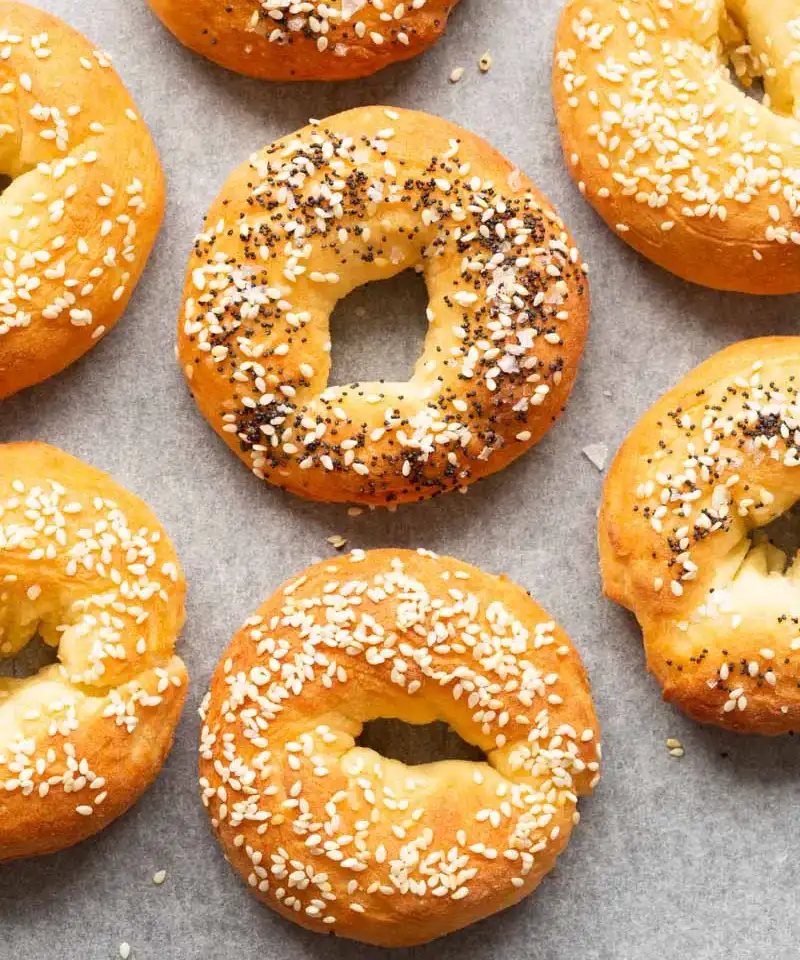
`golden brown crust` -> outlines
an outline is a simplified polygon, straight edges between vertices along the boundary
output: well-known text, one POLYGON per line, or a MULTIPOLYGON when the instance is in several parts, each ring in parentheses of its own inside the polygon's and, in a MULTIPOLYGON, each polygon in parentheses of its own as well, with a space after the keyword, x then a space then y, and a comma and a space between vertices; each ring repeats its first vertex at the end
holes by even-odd
POLYGON ((257 154, 232 174, 210 211, 190 259, 178 335, 180 361, 198 405, 217 432, 257 476, 311 499, 378 504, 422 500, 467 485, 504 467, 541 439, 563 411, 575 378, 587 334, 589 307, 585 266, 565 225, 527 178, 483 140, 437 117, 383 107, 368 107, 338 115, 286 137, 257 154), (336 302, 358 286, 413 268, 422 271, 430 294, 429 327, 424 350, 409 383, 358 383, 340 387, 327 386, 330 367, 329 316, 336 302))
POLYGON ((651 0, 630 4, 620 0, 569 0, 557 32, 553 81, 556 108, 567 165, 579 188, 599 214, 624 241, 661 266, 687 280, 715 288, 762 294, 780 294, 800 291, 800 233, 796 227, 800 200, 796 170, 800 161, 800 133, 795 96, 800 90, 800 31, 796 26, 797 9, 794 0, 706 0, 691 4, 664 4, 651 0), (726 66, 729 60, 745 84, 762 75, 769 95, 765 105, 747 97, 731 80, 726 66))
POLYGON ((0 63, 0 168, 14 179, 0 197, 0 246, 3 251, 4 281, 0 291, 0 399, 58 373, 92 347, 119 319, 139 278, 160 227, 164 206, 164 182, 158 155, 148 131, 107 56, 59 19, 22 3, 0 0, 0 26, 8 53, 0 63))
POLYGON ((148 507, 101 472, 52 447, 34 443, 0 445, 0 658, 12 657, 36 635, 58 650, 58 662, 27 678, 0 675, 0 861, 58 851, 96 833, 131 806, 156 777, 167 754, 186 694, 187 677, 184 665, 172 652, 184 618, 185 583, 172 544, 148 507))
POLYGON ((391 64, 417 56, 434 44, 445 31, 449 16, 459 0, 416 0, 397 5, 373 0, 328 0, 321 2, 301 3, 279 0, 147 0, 156 14, 181 43, 225 68, 260 79, 279 80, 348 80, 370 75, 391 64))
POLYGON ((648 665, 664 689, 664 695, 696 719, 744 732, 778 734, 800 729, 800 623, 795 601, 800 567, 776 547, 751 535, 789 509, 800 496, 800 470, 796 465, 800 337, 776 337, 740 342, 708 359, 656 403, 631 432, 614 461, 606 482, 599 528, 600 559, 606 595, 634 611, 643 629, 648 665))
POLYGON ((259 899, 288 918, 311 929, 384 946, 409 946, 423 943, 508 907, 532 891, 554 864, 577 820, 577 796, 589 793, 598 779, 600 744, 588 681, 579 657, 566 635, 519 586, 460 562, 421 551, 380 550, 323 561, 284 585, 238 632, 217 667, 204 708, 200 752, 201 796, 227 857, 259 899), (451 760, 411 768, 355 744, 365 721, 388 715, 420 725, 440 718, 487 754, 486 764, 451 760))

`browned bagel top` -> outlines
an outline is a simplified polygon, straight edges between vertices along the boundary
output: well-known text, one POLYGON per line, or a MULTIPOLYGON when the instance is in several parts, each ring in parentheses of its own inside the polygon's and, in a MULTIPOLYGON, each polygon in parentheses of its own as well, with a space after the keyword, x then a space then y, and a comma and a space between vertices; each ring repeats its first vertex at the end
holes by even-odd
POLYGON ((589 300, 585 265, 565 225, 524 174, 479 138, 435 116, 383 107, 360 108, 316 123, 265 148, 232 174, 210 211, 190 258, 179 330, 179 358, 197 402, 214 428, 258 477, 314 499, 384 504, 424 499, 469 484, 502 468, 539 441, 561 414, 574 382, 587 334, 589 300), (428 329, 423 351, 410 381, 330 385, 330 314, 337 301, 362 284, 394 276, 407 268, 422 272, 429 290, 428 329))
POLYGON ((588 683, 578 655, 561 628, 517 585, 463 563, 423 551, 379 550, 323 561, 287 583, 247 621, 221 659, 205 704, 200 750, 201 795, 228 857, 258 896, 285 916, 310 928, 387 946, 420 944, 508 906, 534 889, 563 849, 575 822, 577 795, 590 792, 598 777, 600 746, 588 683), (452 760, 410 767, 356 744, 365 721, 390 715, 418 725, 441 719, 487 754, 484 764, 452 760))
POLYGON ((101 472, 43 443, 0 444, 0 665, 37 637, 58 650, 57 661, 30 677, 0 671, 0 861, 60 850, 98 831, 130 806, 156 776, 170 745, 186 692, 186 669, 173 650, 184 619, 185 582, 172 544, 148 507, 101 472))
POLYGON ((0 0, 0 173, 13 179, 0 196, 0 399, 55 374, 92 347, 118 321, 143 270, 159 228, 164 208, 164 181, 155 145, 133 102, 111 64, 111 58, 58 18, 14 0, 0 0))
POLYGON ((606 482, 599 530, 601 561, 606 593, 635 612, 643 628, 649 664, 670 699, 701 720, 748 732, 779 733, 800 729, 800 569, 795 559, 760 536, 758 531, 791 508, 800 494, 800 337, 776 337, 744 341, 713 355, 659 400, 630 433, 614 461, 606 482))
POLYGON ((553 83, 565 157, 582 193, 623 240, 665 268, 693 282, 723 289, 768 294, 800 291, 800 100, 800 19, 796 0, 632 0, 570 0, 565 6, 556 38, 553 83), (757 81, 763 83, 766 95, 761 103, 740 89, 757 81))
POLYGON ((191 0, 148 0, 155 13, 184 45, 229 69, 258 78, 276 80, 344 80, 367 76, 391 64, 420 54, 439 39, 458 0, 318 0, 191 0))

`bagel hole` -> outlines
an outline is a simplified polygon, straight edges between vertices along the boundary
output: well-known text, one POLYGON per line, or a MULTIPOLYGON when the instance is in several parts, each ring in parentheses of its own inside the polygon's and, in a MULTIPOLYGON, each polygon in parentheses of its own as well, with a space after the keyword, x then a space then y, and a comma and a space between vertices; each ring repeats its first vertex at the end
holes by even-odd
POLYGON ((746 86, 742 79, 737 76, 732 65, 729 64, 728 68, 731 81, 735 87, 749 98, 766 105, 769 106, 766 96, 762 77, 754 77, 750 78, 750 86, 746 86))
POLYGON ((58 662, 58 648, 45 643, 41 635, 37 632, 33 637, 20 651, 9 658, 0 660, 0 677, 7 677, 15 679, 25 679, 36 675, 44 668, 58 662))
POLYGON ((795 505, 765 526, 759 528, 752 533, 751 539, 755 542, 766 540, 786 554, 787 558, 787 566, 791 564, 800 549, 800 508, 795 505))
POLYGON ((765 67, 751 47, 747 22, 737 9, 737 5, 727 0, 726 7, 726 15, 722 27, 723 55, 732 84, 747 97, 770 107, 769 99, 766 95, 762 72, 765 67))
POLYGON ((330 318, 331 362, 329 386, 343 386, 360 382, 406 382, 410 379, 417 361, 422 353, 427 327, 426 315, 428 297, 423 278, 413 270, 408 270, 390 279, 374 282, 358 288, 337 304, 330 318))
POLYGON ((361 734, 356 741, 357 746, 371 749, 388 759, 399 761, 409 766, 432 763, 444 760, 462 760, 474 762, 487 762, 487 757, 481 749, 467 742, 444 721, 436 721, 423 725, 414 725, 395 718, 380 718, 365 723, 361 734))

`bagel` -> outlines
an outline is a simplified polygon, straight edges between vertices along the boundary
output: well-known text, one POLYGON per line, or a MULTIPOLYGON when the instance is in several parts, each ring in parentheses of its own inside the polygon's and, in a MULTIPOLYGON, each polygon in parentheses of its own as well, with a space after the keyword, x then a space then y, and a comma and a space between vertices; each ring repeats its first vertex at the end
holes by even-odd
POLYGON ((655 404, 629 435, 614 461, 605 485, 599 530, 601 566, 606 595, 633 611, 642 626, 648 664, 669 699, 695 719, 739 731, 774 735, 800 730, 800 562, 768 541, 760 529, 788 510, 800 497, 800 336, 743 341, 709 358, 655 404))
POLYGON ((164 183, 156 148, 130 97, 105 54, 56 17, 22 3, 0 0, 0 172, 12 180, 0 196, 0 246, 3 264, 0 279, 0 399, 56 374, 90 349, 119 319, 141 274, 160 227, 164 206, 164 183))
POLYGON ((147 0, 154 12, 183 45, 226 68, 262 80, 350 80, 370 75, 392 64, 418 56, 435 43, 445 31, 449 15, 459 0, 405 0, 402 4, 381 0, 195 0, 147 0))
POLYGON ((186 693, 186 670, 172 650, 184 619, 185 582, 172 545, 151 510, 101 472, 52 447, 36 443, 0 444, 0 662, 15 655, 36 636, 58 651, 58 661, 25 678, 0 674, 0 861, 59 851, 101 830, 132 805, 156 777, 170 747, 186 693))
POLYGON ((569 0, 557 31, 554 72, 556 110, 568 166, 582 193, 611 228, 640 253, 684 279, 713 288, 759 294, 800 292, 800 22, 796 0, 633 0, 569 0), (751 86, 754 80, 762 82, 766 93, 763 103, 748 97, 740 86, 751 86))
POLYGON ((599 776, 600 743, 588 681, 579 656, 563 631, 519 586, 460 562, 423 551, 379 550, 323 561, 286 584, 243 625, 219 663, 201 713, 200 794, 227 858, 260 900, 303 927, 383 946, 411 946, 423 943, 508 907, 530 893, 552 867, 578 821, 577 797, 590 793, 599 776), (486 763, 451 760, 409 767, 356 744, 365 721, 391 716, 416 725, 442 720, 486 754, 486 763))
POLYGON ((540 439, 563 410, 576 374, 588 327, 588 293, 584 265, 563 223, 520 171, 477 137, 437 117, 372 106, 357 109, 314 124, 260 151, 233 173, 213 205, 190 258, 179 330, 179 359, 197 403, 212 426, 258 477, 310 499, 383 505, 424 499, 467 485, 506 466, 540 439), (429 327, 423 352, 409 383, 357 383, 342 387, 328 386, 330 367, 329 317, 336 302, 361 285, 393 276, 411 267, 423 274, 430 294, 429 327))

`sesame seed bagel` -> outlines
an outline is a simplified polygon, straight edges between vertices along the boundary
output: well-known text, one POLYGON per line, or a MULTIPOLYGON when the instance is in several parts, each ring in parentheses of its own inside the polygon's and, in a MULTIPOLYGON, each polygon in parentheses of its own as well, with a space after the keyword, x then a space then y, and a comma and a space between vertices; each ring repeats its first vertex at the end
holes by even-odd
POLYGON ((0 861, 58 851, 96 833, 127 810, 155 778, 169 750, 186 692, 186 668, 172 652, 184 618, 185 583, 173 547, 151 510, 103 473, 54 448, 38 443, 0 444, 0 861), (58 661, 32 676, 20 677, 2 661, 14 656, 36 637, 57 650, 58 661))
POLYGON ((757 531, 790 509, 800 496, 800 336, 743 341, 711 357, 656 403, 629 435, 612 465, 605 488, 599 531, 601 565, 606 594, 634 612, 642 626, 648 666, 664 689, 664 696, 696 719, 738 731, 773 735, 800 730, 800 564, 757 531))
POLYGON ((7 396, 59 372, 91 348, 119 319, 141 274, 159 228, 164 208, 164 183, 156 149, 125 88, 111 66, 109 56, 93 48, 87 40, 56 17, 21 3, 0 0, 0 173, 12 179, 0 197, 0 244, 3 265, 0 283, 0 397, 7 396))
POLYGON ((592 206, 620 237, 651 260, 684 279, 714 288, 760 294, 800 292, 800 9, 794 0, 568 0, 558 29, 553 72, 556 109, 569 170, 592 206), (748 97, 742 88, 762 81, 766 94, 763 103, 748 97))
POLYGON ((185 46, 228 69, 257 78, 273 80, 349 80, 370 75, 391 64, 418 56, 435 43, 445 31, 449 15, 459 0, 341 0, 194 0, 147 0, 161 21, 185 46))
POLYGON ((201 795, 226 856, 261 901, 304 927, 382 946, 410 946, 423 943, 510 906, 531 892, 555 863, 578 820, 577 797, 590 793, 599 776, 600 743, 588 681, 578 654, 563 631, 519 586, 460 562, 423 551, 383 550, 354 553, 315 565, 285 585, 243 625, 220 662, 204 705, 200 752, 201 795), (417 725, 441 720, 486 754, 486 763, 449 760, 410 767, 356 744, 365 722, 389 716, 417 725))
POLYGON ((196 401, 211 424, 257 477, 311 499, 376 504, 421 500, 467 485, 506 466, 541 439, 562 411, 574 381, 588 329, 588 295, 585 268, 565 226, 524 175, 479 138, 439 118, 414 112, 369 106, 318 122, 260 151, 233 173, 212 207, 191 255, 179 328, 179 358, 196 401), (411 381, 330 385, 330 315, 337 301, 367 282, 389 278, 411 267, 424 275, 430 299, 428 333, 411 381))

